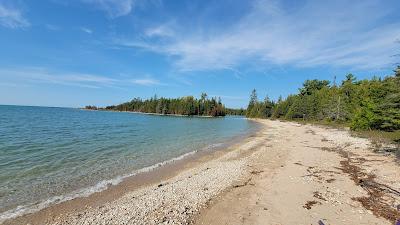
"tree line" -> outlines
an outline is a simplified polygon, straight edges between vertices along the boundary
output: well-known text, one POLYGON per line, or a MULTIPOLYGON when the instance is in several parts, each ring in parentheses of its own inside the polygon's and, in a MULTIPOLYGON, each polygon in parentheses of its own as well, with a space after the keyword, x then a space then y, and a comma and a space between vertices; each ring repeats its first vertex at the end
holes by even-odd
MULTIPOLYGON (((171 114, 193 116, 210 116, 214 117, 226 115, 226 108, 222 103, 220 98, 213 97, 209 99, 206 93, 202 93, 200 98, 198 99, 192 96, 188 96, 179 98, 159 98, 155 96, 149 99, 144 100, 140 98, 135 98, 128 102, 123 103, 118 105, 111 105, 101 109, 105 110, 122 111, 126 111, 148 113, 165 114, 163 115, 171 114)), ((86 109, 96 109, 95 106, 87 106, 86 109)))
POLYGON ((246 109, 240 108, 241 109, 225 108, 226 115, 229 115, 242 116, 246 115, 246 109))
POLYGON ((284 100, 281 96, 277 101, 272 101, 267 97, 262 101, 258 100, 256 90, 252 91, 246 112, 246 116, 252 118, 298 119, 310 121, 324 121, 348 124, 352 130, 370 130, 374 129, 379 130, 391 131, 400 129, 400 65, 394 71, 393 75, 382 78, 374 77, 371 79, 357 80, 353 74, 348 74, 344 80, 339 84, 333 83, 327 80, 306 80, 303 85, 296 94, 289 95, 284 100))

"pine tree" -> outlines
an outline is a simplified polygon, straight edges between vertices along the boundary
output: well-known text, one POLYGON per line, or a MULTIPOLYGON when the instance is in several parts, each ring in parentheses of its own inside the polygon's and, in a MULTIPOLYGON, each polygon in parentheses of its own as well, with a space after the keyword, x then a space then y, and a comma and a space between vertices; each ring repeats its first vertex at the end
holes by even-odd
POLYGON ((256 115, 255 116, 256 107, 258 100, 257 94, 255 89, 254 88, 250 96, 250 100, 247 108, 246 116, 249 117, 255 117, 256 115))
POLYGON ((394 70, 395 74, 396 77, 400 77, 400 65, 398 66, 396 66, 398 67, 394 70))

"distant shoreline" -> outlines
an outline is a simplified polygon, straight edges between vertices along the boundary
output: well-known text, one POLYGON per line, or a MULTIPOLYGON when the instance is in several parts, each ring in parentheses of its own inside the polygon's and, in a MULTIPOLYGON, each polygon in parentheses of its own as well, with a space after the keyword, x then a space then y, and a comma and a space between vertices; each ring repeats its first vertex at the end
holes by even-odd
POLYGON ((170 114, 154 113, 150 113, 135 111, 122 111, 116 110, 98 109, 93 109, 79 108, 77 109, 88 111, 98 111, 115 112, 122 112, 126 113, 143 114, 147 115, 164 116, 181 117, 189 117, 206 118, 222 118, 226 116, 211 116, 193 115, 175 114, 170 114))

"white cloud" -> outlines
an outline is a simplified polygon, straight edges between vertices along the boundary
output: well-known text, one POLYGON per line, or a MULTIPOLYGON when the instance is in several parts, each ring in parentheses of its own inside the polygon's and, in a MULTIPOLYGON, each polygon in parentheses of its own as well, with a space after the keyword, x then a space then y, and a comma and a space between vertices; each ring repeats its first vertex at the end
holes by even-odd
POLYGON ((112 18, 114 18, 127 15, 133 10, 134 6, 134 0, 83 0, 84 2, 93 4, 99 9, 104 11, 112 18))
POLYGON ((80 27, 80 29, 83 33, 84 32, 88 34, 92 34, 93 32, 94 31, 90 29, 85 27, 80 27))
POLYGON ((135 79, 131 80, 131 82, 138 85, 147 86, 153 86, 162 85, 159 80, 154 79, 150 78, 143 78, 141 79, 135 79))
MULTIPOLYGON (((216 29, 208 29, 209 24, 196 28, 185 27, 179 31, 168 31, 174 34, 173 38, 157 42, 150 40, 119 40, 118 44, 129 47, 141 48, 171 56, 177 69, 183 71, 234 69, 243 63, 250 62, 259 64, 288 65, 299 67, 312 67, 321 65, 339 67, 349 67, 359 69, 375 69, 390 68, 395 60, 392 56, 399 50, 399 44, 395 41, 400 38, 400 21, 386 20, 388 15, 395 15, 396 9, 388 4, 383 4, 379 1, 373 0, 359 1, 350 3, 346 1, 307 1, 303 4, 290 8, 278 1, 255 1, 251 10, 233 25, 216 29)), ((155 35, 164 36, 166 32, 161 25, 159 28, 146 30, 145 35, 150 36, 155 35)))
POLYGON ((9 7, 7 7, 0 2, 0 25, 4 26, 4 27, 16 29, 17 28, 22 28, 30 26, 30 24, 27 19, 24 18, 21 11, 17 9, 9 7))
POLYGON ((46 83, 62 85, 90 88, 110 87, 117 86, 121 81, 103 76, 89 74, 66 72, 61 72, 53 71, 43 68, 34 67, 32 68, 6 69, 0 69, 0 74, 1 80, 5 82, 16 81, 22 84, 26 83, 46 83))

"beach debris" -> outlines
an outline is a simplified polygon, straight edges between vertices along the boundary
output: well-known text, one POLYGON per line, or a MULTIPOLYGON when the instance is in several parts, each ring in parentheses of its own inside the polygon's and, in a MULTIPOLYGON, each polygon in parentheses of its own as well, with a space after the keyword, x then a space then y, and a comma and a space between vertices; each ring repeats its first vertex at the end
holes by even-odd
POLYGON ((316 132, 313 130, 310 129, 305 132, 307 133, 311 133, 312 135, 316 135, 316 132))
POLYGON ((324 138, 321 139, 322 142, 328 142, 329 140, 324 137, 324 138))
POLYGON ((249 178, 249 179, 245 181, 245 182, 241 184, 237 184, 233 186, 233 188, 237 188, 246 186, 247 185, 255 185, 251 183, 250 184, 251 178, 249 178))
POLYGON ((332 178, 331 179, 327 179, 326 181, 327 183, 331 183, 337 179, 332 178))
POLYGON ((311 201, 307 201, 305 205, 302 207, 308 210, 310 210, 311 209, 313 205, 318 204, 322 204, 320 202, 313 200, 311 201))
POLYGON ((262 170, 258 171, 253 170, 255 171, 252 171, 249 173, 254 174, 259 174, 265 171, 262 170))
POLYGON ((158 187, 161 187, 167 184, 168 184, 168 182, 166 183, 162 183, 158 184, 157 188, 158 187))
POLYGON ((344 173, 349 175, 351 180, 364 189, 368 194, 368 196, 358 197, 351 198, 352 200, 360 202, 362 206, 366 209, 371 211, 375 216, 382 217, 390 221, 395 222, 398 217, 400 217, 400 212, 394 209, 388 204, 387 199, 393 199, 393 196, 399 196, 400 192, 392 188, 387 185, 379 183, 375 181, 376 175, 371 173, 368 173, 361 169, 360 165, 363 161, 346 151, 342 147, 335 150, 338 154, 344 158, 340 163, 341 167, 337 169, 339 169, 344 173))
POLYGON ((318 223, 318 225, 326 225, 321 221, 323 220, 319 220, 318 223))
MULTIPOLYGON (((399 217, 396 222, 396 225, 400 225, 400 217, 399 217)), ((400 210, 400 204, 398 205, 396 206, 398 207, 396 207, 399 212, 400 210)))
POLYGON ((315 194, 313 196, 318 199, 325 201, 326 201, 328 200, 324 197, 323 197, 321 193, 317 191, 316 191, 312 194, 315 194))

